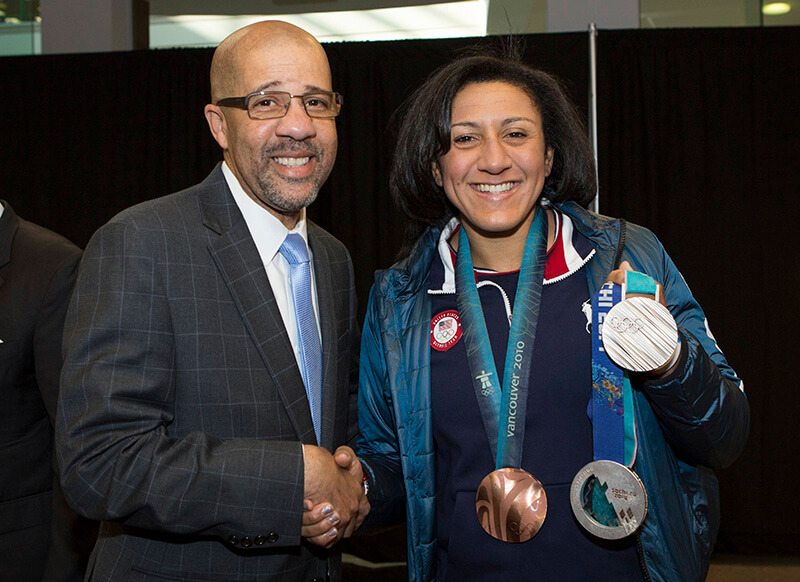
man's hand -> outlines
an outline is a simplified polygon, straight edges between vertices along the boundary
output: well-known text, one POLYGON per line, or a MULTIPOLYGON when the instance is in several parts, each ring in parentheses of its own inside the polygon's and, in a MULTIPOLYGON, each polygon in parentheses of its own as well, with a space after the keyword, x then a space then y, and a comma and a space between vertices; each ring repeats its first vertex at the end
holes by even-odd
POLYGON ((350 447, 340 447, 333 456, 324 448, 311 445, 304 445, 305 466, 304 473, 304 510, 301 534, 313 543, 328 548, 342 537, 349 537, 363 521, 369 511, 369 504, 363 492, 361 465, 350 447))

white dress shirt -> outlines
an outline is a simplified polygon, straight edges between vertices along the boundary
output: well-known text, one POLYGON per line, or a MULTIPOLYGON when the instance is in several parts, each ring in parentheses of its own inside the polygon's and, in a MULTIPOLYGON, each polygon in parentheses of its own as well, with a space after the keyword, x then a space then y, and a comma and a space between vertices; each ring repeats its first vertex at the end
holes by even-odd
MULTIPOLYGON (((295 315, 289 277, 289 263, 279 251, 284 240, 290 232, 281 221, 246 194, 228 166, 224 161, 222 167, 223 175, 244 218, 265 268, 268 279, 290 340, 299 366, 301 366, 297 325, 295 315)), ((309 246, 308 253, 311 260, 312 288, 312 297, 317 328, 319 333, 319 311, 312 253, 309 246)), ((292 232, 300 234, 308 245, 308 241, 305 209, 302 209, 300 218, 292 232)))

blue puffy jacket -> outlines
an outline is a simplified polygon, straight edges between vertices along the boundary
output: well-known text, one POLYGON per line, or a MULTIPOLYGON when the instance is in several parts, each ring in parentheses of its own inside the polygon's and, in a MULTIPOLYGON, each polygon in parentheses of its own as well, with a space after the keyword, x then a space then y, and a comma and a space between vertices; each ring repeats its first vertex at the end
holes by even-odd
MULTIPOLYGON (((641 227, 628 223, 622 259, 629 261, 634 270, 649 274, 663 285, 669 309, 678 324, 683 349, 677 368, 670 376, 655 381, 635 382, 634 404, 638 450, 634 469, 648 490, 649 513, 637 535, 640 556, 646 579, 672 581, 704 580, 719 526, 719 500, 717 480, 711 470, 729 466, 743 450, 749 430, 749 408, 742 384, 711 336, 704 314, 681 275, 653 233, 641 227)), ((407 521, 409 580, 427 581, 435 579, 435 476, 429 365, 431 307, 427 289, 431 263, 437 255, 438 229, 431 228, 423 235, 410 256, 388 269, 376 273, 363 329, 359 389, 359 455, 371 479, 370 500, 372 508, 366 527, 378 527, 407 521)), ((620 235, 620 221, 588 212, 572 202, 555 206, 571 218, 574 226, 592 243, 597 253, 585 267, 591 296, 604 282, 612 267, 620 235)))

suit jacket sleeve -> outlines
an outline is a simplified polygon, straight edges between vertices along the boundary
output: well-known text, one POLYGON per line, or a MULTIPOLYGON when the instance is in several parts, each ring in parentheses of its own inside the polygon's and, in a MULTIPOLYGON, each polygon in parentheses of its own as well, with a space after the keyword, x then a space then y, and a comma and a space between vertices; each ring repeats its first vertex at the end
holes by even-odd
POLYGON ((350 283, 349 302, 350 332, 351 342, 347 347, 350 351, 350 363, 348 379, 348 416, 346 444, 354 450, 357 448, 357 441, 359 434, 358 411, 358 397, 359 377, 360 355, 359 351, 361 332, 358 325, 357 298, 354 287, 354 276, 352 263, 348 253, 348 270, 350 283))
POLYGON ((87 246, 65 325, 65 356, 56 439, 64 489, 69 502, 81 513, 97 520, 116 520, 132 526, 176 534, 220 536, 269 536, 270 547, 299 544, 303 493, 303 467, 301 443, 295 441, 248 438, 222 439, 202 429, 177 437, 169 432, 176 415, 176 388, 183 374, 201 374, 204 363, 198 346, 196 369, 175 369, 176 339, 168 297, 170 281, 164 262, 155 257, 167 247, 152 231, 142 232, 135 223, 116 220, 101 228, 87 246))

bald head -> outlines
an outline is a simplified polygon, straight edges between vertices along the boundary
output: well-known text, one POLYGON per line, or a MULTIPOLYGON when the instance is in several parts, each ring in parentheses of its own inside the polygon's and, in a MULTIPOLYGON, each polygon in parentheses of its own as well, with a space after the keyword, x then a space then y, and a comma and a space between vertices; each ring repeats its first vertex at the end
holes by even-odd
POLYGON ((253 89, 240 86, 243 66, 260 52, 269 51, 279 47, 288 54, 299 48, 318 53, 327 65, 327 57, 323 48, 313 36, 301 28, 282 21, 262 21, 247 26, 236 31, 224 39, 215 50, 211 65, 210 78, 212 104, 225 97, 238 96, 253 89))

